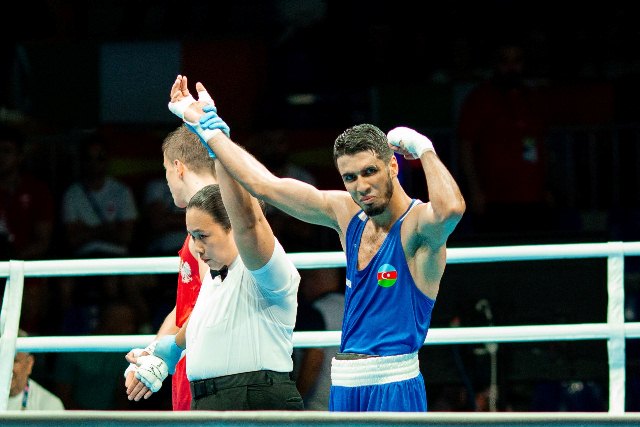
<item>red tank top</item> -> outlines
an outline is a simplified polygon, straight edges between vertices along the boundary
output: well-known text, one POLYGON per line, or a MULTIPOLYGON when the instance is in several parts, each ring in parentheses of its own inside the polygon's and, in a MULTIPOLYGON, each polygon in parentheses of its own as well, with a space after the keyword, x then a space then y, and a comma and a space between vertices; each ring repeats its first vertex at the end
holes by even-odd
MULTIPOLYGON (((187 237, 179 253, 180 261, 176 302, 176 326, 181 327, 189 317, 195 304, 200 290, 201 284, 198 261, 192 254, 189 249, 190 236, 187 237)), ((172 378, 172 406, 174 411, 186 410, 190 410, 191 398, 190 385, 186 373, 186 357, 181 359, 176 367, 176 370, 172 378)))
POLYGON ((179 250, 180 261, 176 302, 176 326, 181 327, 189 317, 197 300, 201 285, 201 280, 199 274, 199 265, 197 260, 192 254, 189 249, 190 236, 187 237, 180 251, 179 250))

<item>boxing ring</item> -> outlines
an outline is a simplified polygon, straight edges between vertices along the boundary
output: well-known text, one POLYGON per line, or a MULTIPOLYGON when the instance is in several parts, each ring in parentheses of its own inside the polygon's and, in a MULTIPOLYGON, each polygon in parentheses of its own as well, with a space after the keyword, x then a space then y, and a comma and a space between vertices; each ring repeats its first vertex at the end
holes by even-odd
MULTIPOLYGON (((112 259, 25 261, 13 260, 0 263, 0 277, 7 277, 7 284, 0 314, 0 425, 48 425, 62 423, 69 425, 182 425, 187 424, 236 426, 241 425, 346 425, 352 426, 432 424, 442 426, 477 425, 560 425, 565 426, 640 425, 640 414, 625 413, 626 351, 626 338, 640 338, 640 322, 624 322, 624 257, 640 255, 640 242, 610 242, 603 243, 454 248, 448 250, 448 264, 607 258, 607 322, 601 323, 510 326, 431 328, 424 345, 597 340, 606 340, 609 372, 609 398, 608 413, 498 413, 352 414, 313 412, 294 413, 290 412, 266 411, 259 414, 242 412, 204 412, 184 413, 135 411, 129 412, 103 411, 66 411, 62 413, 12 413, 6 411, 13 359, 16 350, 34 352, 66 352, 77 351, 126 352, 134 347, 144 347, 154 335, 28 337, 17 338, 24 277, 42 277, 177 273, 178 257, 112 259)), ((342 252, 294 253, 288 255, 299 269, 345 267, 345 258, 342 252)), ((294 347, 325 347, 339 345, 340 332, 295 332, 294 347)))

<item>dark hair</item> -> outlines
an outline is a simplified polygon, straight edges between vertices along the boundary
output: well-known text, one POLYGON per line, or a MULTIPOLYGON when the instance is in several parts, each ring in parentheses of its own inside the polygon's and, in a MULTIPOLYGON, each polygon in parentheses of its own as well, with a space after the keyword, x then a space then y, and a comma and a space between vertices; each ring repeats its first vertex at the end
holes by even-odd
POLYGON ((368 151, 374 153, 376 157, 386 162, 392 159, 393 152, 389 147, 386 135, 376 126, 369 124, 361 124, 349 128, 336 138, 334 145, 334 163, 337 167, 337 159, 344 155, 353 155, 361 152, 368 151))
POLYGON ((198 136, 189 130, 185 125, 181 126, 169 133, 163 142, 162 147, 163 154, 171 161, 178 159, 196 173, 209 172, 215 177, 215 168, 214 159, 210 157, 206 149, 200 141, 198 136))
POLYGON ((226 230, 231 230, 231 224, 222 200, 220 189, 218 184, 212 184, 204 187, 192 196, 186 208, 187 209, 197 208, 211 215, 215 222, 222 226, 226 230))
MULTIPOLYGON (((196 208, 211 215, 215 222, 221 225, 226 230, 231 230, 231 224, 229 218, 222 200, 220 189, 218 184, 212 184, 204 187, 194 194, 187 205, 186 209, 196 208)), ((258 198, 258 202, 264 215, 266 208, 266 203, 258 198)))

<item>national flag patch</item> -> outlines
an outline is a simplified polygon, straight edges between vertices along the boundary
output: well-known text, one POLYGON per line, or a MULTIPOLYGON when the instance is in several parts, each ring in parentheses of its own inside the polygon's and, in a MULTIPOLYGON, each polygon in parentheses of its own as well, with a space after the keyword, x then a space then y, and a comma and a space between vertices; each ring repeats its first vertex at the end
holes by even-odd
POLYGON ((394 285, 397 279, 397 273, 396 269, 392 266, 388 264, 383 264, 379 269, 377 273, 377 277, 378 285, 382 287, 390 287, 394 285))

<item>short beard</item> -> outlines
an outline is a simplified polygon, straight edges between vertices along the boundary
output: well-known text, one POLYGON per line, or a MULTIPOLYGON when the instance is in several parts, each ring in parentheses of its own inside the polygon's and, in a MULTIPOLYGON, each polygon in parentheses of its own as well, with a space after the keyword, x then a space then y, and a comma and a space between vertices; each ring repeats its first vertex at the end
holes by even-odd
POLYGON ((394 189, 393 186, 393 181, 389 175, 389 179, 387 184, 386 193, 386 201, 382 205, 378 206, 369 206, 363 209, 366 215, 370 217, 376 216, 382 214, 386 209, 389 204, 390 199, 392 198, 394 189))
POLYGON ((370 217, 376 216, 381 214, 385 211, 387 204, 384 204, 386 205, 374 207, 376 206, 371 206, 364 209, 365 214, 370 217))

